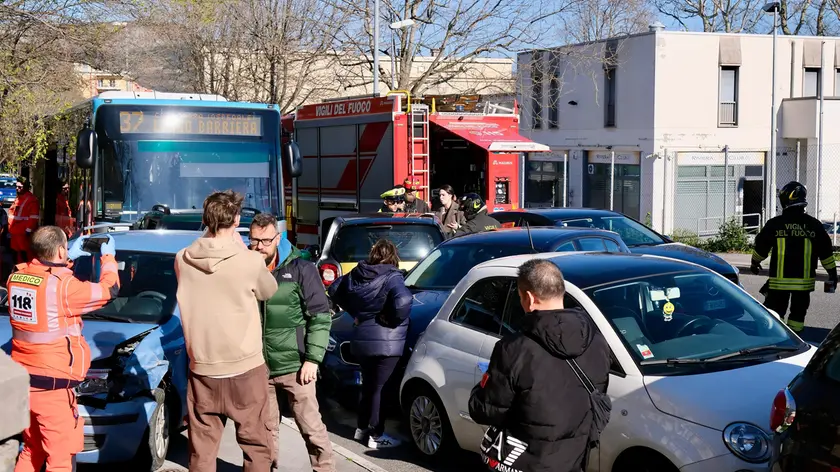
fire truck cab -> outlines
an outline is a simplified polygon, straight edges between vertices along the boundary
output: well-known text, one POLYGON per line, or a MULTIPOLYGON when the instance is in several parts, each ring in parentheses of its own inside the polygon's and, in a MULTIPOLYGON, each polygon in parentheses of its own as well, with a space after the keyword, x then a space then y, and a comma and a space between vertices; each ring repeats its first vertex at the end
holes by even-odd
POLYGON ((412 100, 408 93, 395 91, 384 97, 368 97, 333 100, 305 106, 283 119, 284 131, 293 135, 303 157, 302 174, 299 178, 286 180, 287 212, 293 222, 289 236, 300 247, 319 244, 320 222, 327 218, 354 213, 377 212, 382 206, 381 194, 409 177, 420 190, 417 197, 430 203, 432 210, 438 206, 436 189, 447 183, 453 187, 457 197, 473 191, 485 198, 489 212, 520 208, 520 160, 522 152, 548 152, 549 148, 519 135, 518 107, 506 108, 487 103, 482 107, 449 107, 450 111, 438 110, 439 98, 412 100))

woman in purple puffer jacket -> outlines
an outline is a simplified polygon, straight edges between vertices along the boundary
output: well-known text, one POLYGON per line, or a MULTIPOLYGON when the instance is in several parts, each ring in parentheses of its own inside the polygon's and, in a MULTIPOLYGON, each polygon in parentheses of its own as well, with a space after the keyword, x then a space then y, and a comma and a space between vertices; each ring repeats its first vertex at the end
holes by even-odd
POLYGON ((381 415, 380 400, 383 387, 392 375, 403 353, 412 301, 412 293, 405 287, 403 273, 398 269, 399 261, 396 247, 389 240, 381 239, 373 245, 367 261, 362 261, 349 273, 336 280, 330 287, 328 293, 333 302, 354 317, 356 327, 351 346, 353 354, 358 358, 361 366, 363 382, 355 439, 367 443, 368 447, 376 449, 398 446, 400 442, 384 433, 384 419, 381 415))

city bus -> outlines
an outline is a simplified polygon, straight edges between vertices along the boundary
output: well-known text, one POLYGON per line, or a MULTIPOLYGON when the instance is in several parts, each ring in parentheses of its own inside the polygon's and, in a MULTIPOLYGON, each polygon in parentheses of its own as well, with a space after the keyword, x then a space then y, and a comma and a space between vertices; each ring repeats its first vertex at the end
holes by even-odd
POLYGON ((52 131, 46 157, 29 170, 32 188, 42 205, 42 224, 55 224, 57 201, 64 183, 70 186, 69 202, 76 230, 101 231, 152 228, 142 224, 144 217, 152 213, 165 215, 184 224, 181 228, 174 224, 167 225, 171 229, 200 229, 203 201, 212 191, 232 189, 245 196, 243 217, 265 211, 278 217, 281 233, 286 231, 284 184, 301 174, 301 158, 295 142, 281 135, 280 112, 278 105, 228 101, 219 95, 148 92, 105 92, 51 119, 48 125, 52 131), (70 145, 75 140, 75 153, 70 145))

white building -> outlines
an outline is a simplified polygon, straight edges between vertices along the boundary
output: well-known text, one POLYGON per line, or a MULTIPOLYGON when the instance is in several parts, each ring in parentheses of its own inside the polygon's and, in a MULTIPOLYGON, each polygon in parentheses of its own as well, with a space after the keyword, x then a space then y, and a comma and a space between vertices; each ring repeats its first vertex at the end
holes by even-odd
MULTIPOLYGON (((532 155, 525 158, 526 201, 530 206, 563 205, 563 180, 566 176, 568 206, 610 207, 610 166, 615 152, 613 208, 639 219, 669 234, 676 228, 712 234, 726 216, 741 215, 747 225, 758 225, 760 214, 765 213, 769 168, 765 165, 771 144, 772 35, 666 32, 659 25, 646 33, 594 43, 521 53, 518 58, 520 100, 522 104, 521 134, 552 148, 552 155, 532 155)), ((824 138, 819 218, 829 221, 840 208, 840 132, 840 43, 840 38, 779 36, 776 43, 777 189, 796 178, 809 187, 809 212, 815 214, 817 196, 820 70, 824 66, 824 138)))

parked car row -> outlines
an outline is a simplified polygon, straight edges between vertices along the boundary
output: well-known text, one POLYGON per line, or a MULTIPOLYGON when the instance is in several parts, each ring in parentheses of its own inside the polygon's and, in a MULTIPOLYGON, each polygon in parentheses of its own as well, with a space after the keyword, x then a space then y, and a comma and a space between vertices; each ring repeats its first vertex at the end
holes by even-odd
MULTIPOLYGON (((796 376, 814 355, 815 348, 802 340, 739 286, 738 270, 712 254, 677 243, 620 214, 600 210, 552 209, 494 213, 507 229, 449 239, 436 246, 407 273, 405 283, 414 295, 405 354, 397 374, 402 380, 384 393, 399 402, 415 448, 430 458, 442 458, 455 448, 477 451, 485 428, 471 421, 467 406, 470 390, 480 379, 497 340, 518 330, 524 315, 518 302, 515 281, 517 267, 532 257, 548 258, 560 268, 567 280, 566 305, 584 308, 613 348, 609 391, 615 414, 602 436, 601 448, 592 450, 589 470, 710 470, 757 471, 769 468, 775 436, 769 426, 768 410, 779 388, 796 376)), ((353 319, 344 312, 335 317, 323 370, 339 401, 351 407, 357 400, 356 390, 364 381, 352 353, 353 319)))

